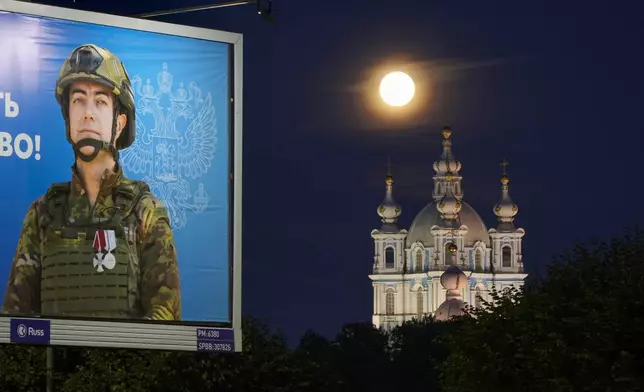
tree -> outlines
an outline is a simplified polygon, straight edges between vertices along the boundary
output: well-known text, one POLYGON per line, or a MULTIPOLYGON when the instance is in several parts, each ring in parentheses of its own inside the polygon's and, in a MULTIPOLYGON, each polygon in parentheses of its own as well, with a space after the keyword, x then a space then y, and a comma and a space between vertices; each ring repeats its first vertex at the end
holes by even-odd
POLYGON ((353 323, 345 325, 337 336, 336 341, 338 351, 337 364, 344 386, 342 391, 390 391, 398 382, 392 374, 392 367, 390 354, 388 333, 376 328, 371 322, 366 323, 353 323))
MULTIPOLYGON (((245 318, 242 325, 243 345, 242 353, 231 354, 215 353, 174 352, 170 351, 60 347, 55 347, 55 390, 82 392, 89 391, 167 392, 244 391, 295 391, 293 380, 299 373, 283 334, 272 332, 265 323, 257 319, 245 318)), ((15 391, 44 391, 46 372, 45 347, 0 345, 0 390, 15 391)))
POLYGON ((413 319, 393 329, 390 336, 393 366, 393 370, 396 375, 398 388, 402 390, 415 390, 440 391, 439 377, 440 373, 439 366, 446 358, 448 354, 447 347, 439 338, 443 333, 454 328, 452 322, 437 322, 431 316, 420 319, 413 319))
MULTIPOLYGON (((147 392, 155 389, 158 385, 159 377, 170 355, 169 353, 149 350, 143 350, 84 348, 81 353, 83 360, 64 380, 56 389, 66 392, 82 392, 99 391, 122 392, 147 392)), ((58 377, 63 375, 58 368, 58 377)))
POLYGON ((234 374, 226 385, 231 387, 230 391, 293 391, 291 380, 296 373, 293 368, 293 364, 291 360, 291 352, 288 348, 285 336, 281 333, 273 333, 265 322, 252 318, 246 318, 242 326, 244 347, 242 355, 222 357, 228 367, 234 374))
POLYGON ((343 373, 339 364, 340 352, 339 345, 335 342, 329 340, 312 330, 308 330, 303 335, 298 346, 293 353, 293 359, 294 367, 297 371, 297 375, 294 380, 297 386, 297 390, 311 392, 339 391, 343 389, 345 384, 342 376, 343 373))
POLYGON ((495 292, 492 300, 481 309, 471 310, 461 321, 459 328, 445 337, 451 353, 442 367, 442 384, 445 391, 461 392, 486 390, 507 391, 625 391, 640 390, 644 385, 640 370, 644 368, 644 240, 643 232, 635 230, 621 237, 605 242, 594 242, 587 246, 580 244, 550 266, 548 278, 529 291, 511 289, 504 297, 495 292))
POLYGON ((34 392, 43 390, 45 384, 46 370, 46 363, 45 350, 39 347, 24 347, 8 345, 0 345, 0 390, 5 391, 17 391, 34 392))

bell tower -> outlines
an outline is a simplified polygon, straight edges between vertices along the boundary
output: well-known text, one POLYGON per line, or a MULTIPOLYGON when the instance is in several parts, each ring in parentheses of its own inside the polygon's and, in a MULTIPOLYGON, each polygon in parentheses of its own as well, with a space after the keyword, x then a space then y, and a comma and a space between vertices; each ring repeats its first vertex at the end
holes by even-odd
POLYGON ((504 159, 501 164, 502 168, 501 185, 501 197, 493 209, 498 221, 497 227, 488 230, 492 241, 492 255, 493 267, 497 273, 523 273, 522 248, 522 239, 525 234, 524 229, 515 227, 514 223, 514 219, 518 212, 518 207, 511 199, 509 193, 509 185, 510 180, 507 171, 508 161, 504 159))
POLYGON ((403 277, 407 268, 405 261, 405 243, 408 231, 398 228, 397 222, 402 210, 399 204, 393 198, 393 187, 394 181, 391 172, 391 165, 389 165, 388 173, 385 179, 385 198, 376 210, 381 219, 382 224, 380 229, 375 229, 370 234, 374 241, 374 252, 373 273, 369 276, 372 281, 374 299, 373 306, 373 321, 375 325, 392 326, 398 324, 399 319, 404 317, 404 300, 403 277))
POLYGON ((398 229, 397 222, 402 210, 399 204, 394 200, 393 193, 393 185, 394 181, 391 172, 391 165, 389 164, 388 173, 385 179, 385 198, 376 210, 381 219, 382 224, 380 229, 373 230, 371 234, 375 244, 374 265, 373 267, 374 273, 399 273, 404 271, 404 259, 403 252, 407 231, 398 229))

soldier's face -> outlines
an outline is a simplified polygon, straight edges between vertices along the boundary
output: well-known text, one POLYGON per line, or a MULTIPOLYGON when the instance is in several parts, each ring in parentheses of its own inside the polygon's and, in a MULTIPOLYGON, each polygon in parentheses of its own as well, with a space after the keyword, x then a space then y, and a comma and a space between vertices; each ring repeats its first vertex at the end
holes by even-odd
MULTIPOLYGON (((69 103, 70 136, 73 142, 77 142, 82 139, 91 138, 106 141, 110 141, 114 119, 114 95, 108 88, 98 83, 86 82, 75 82, 70 87, 69 92, 70 96, 69 103)), ((127 118, 125 114, 120 114, 117 118, 117 134, 115 140, 118 138, 126 123, 127 118)), ((93 147, 86 146, 81 149, 82 154, 93 154, 93 147)))

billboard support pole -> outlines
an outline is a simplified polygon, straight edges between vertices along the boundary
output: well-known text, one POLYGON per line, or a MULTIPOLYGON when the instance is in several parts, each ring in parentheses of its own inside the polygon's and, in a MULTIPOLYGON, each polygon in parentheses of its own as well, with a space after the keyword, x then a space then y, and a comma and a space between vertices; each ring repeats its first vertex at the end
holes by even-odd
POLYGON ((54 361, 54 355, 52 346, 47 346, 46 351, 46 392, 53 392, 53 383, 54 361))

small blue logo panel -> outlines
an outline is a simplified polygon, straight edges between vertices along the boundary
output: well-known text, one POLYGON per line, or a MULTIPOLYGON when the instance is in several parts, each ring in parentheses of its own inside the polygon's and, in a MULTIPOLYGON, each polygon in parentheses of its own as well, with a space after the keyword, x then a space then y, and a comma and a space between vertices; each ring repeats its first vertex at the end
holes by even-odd
POLYGON ((10 340, 12 343, 25 344, 50 344, 50 320, 32 319, 16 319, 12 318, 10 321, 10 340))

